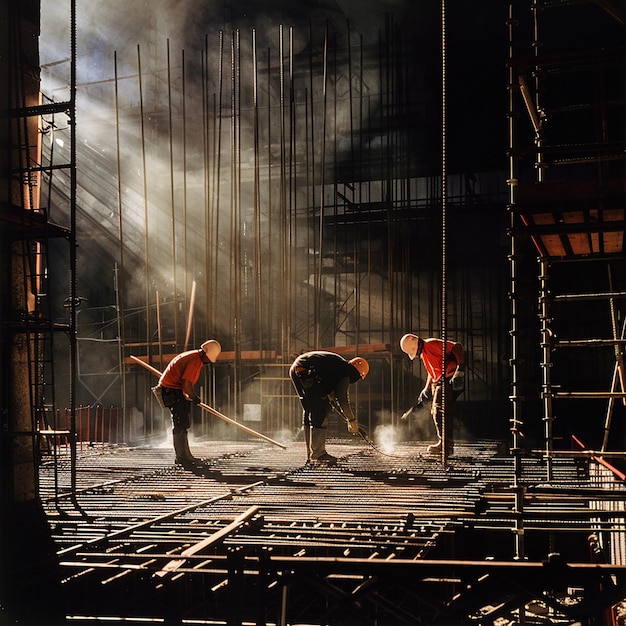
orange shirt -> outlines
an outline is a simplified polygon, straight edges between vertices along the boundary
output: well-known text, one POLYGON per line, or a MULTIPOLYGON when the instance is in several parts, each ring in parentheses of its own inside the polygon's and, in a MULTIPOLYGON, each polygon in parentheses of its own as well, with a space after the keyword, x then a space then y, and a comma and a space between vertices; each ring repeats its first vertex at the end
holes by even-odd
POLYGON ((202 360, 202 351, 197 349, 181 353, 173 358, 166 368, 159 379, 159 383, 162 387, 178 389, 183 389, 183 380, 188 380, 194 385, 199 379, 204 364, 202 360))
MULTIPOLYGON (((420 357, 434 384, 441 378, 443 341, 435 338, 424 339, 424 345, 420 357)), ((446 346, 446 378, 452 377, 458 365, 463 364, 463 349, 461 344, 453 341, 447 341, 446 346)))

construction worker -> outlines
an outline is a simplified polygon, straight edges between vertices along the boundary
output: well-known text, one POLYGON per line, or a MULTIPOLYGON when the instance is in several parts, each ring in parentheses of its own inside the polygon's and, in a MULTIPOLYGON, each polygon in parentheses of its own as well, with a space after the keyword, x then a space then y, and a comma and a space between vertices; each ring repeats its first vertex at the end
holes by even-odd
POLYGON ((431 412, 438 437, 438 442, 428 446, 427 451, 432 454, 441 454, 442 448, 443 420, 443 383, 445 383, 446 423, 446 455, 453 455, 454 447, 453 416, 457 397, 462 393, 464 385, 464 374, 462 370, 464 355, 462 344, 452 341, 446 341, 446 358, 445 367, 446 375, 442 378, 443 354, 443 340, 435 338, 424 339, 412 333, 408 333, 403 336, 400 341, 401 350, 407 354, 412 361, 419 356, 427 372, 427 380, 414 405, 401 416, 403 420, 407 419, 415 407, 421 406, 426 400, 432 399, 431 412))
POLYGON ((338 460, 326 451, 326 436, 329 414, 333 410, 340 414, 346 421, 349 432, 356 435, 359 431, 358 421, 350 404, 348 389, 349 385, 365 378, 369 370, 369 365, 365 359, 356 357, 348 361, 338 354, 324 351, 311 351, 297 357, 290 368, 290 376, 303 408, 303 419, 304 435, 307 452, 307 463, 334 465, 338 460))
POLYGON ((160 377, 158 385, 162 397, 163 405, 170 409, 173 423, 173 442, 177 463, 190 470, 199 465, 203 465, 201 461, 192 455, 189 448, 187 432, 190 426, 190 416, 192 403, 196 405, 202 401, 195 391, 194 386, 199 379, 203 367, 210 363, 215 363, 221 351, 221 344, 215 340, 209 340, 201 344, 201 348, 180 353, 172 359, 160 377))

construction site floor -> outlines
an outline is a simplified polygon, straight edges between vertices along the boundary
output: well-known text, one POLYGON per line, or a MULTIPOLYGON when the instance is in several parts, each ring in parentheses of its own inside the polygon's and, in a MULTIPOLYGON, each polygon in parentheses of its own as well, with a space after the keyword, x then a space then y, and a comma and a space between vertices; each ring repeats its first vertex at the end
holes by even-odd
POLYGON ((285 624, 419 624, 508 623, 523 611, 527 623, 573 623, 615 608, 624 590, 624 485, 603 468, 584 457, 512 457, 503 441, 458 442, 447 463, 426 453, 427 442, 401 442, 385 448, 354 438, 328 440, 326 449, 340 459, 335 466, 306 465, 303 441, 286 442, 284 449, 259 440, 190 442, 192 451, 205 465, 193 472, 175 464, 171 443, 143 445, 78 445, 74 473, 68 448, 60 448, 42 460, 39 488, 62 570, 67 619, 74 624, 102 623, 285 624))

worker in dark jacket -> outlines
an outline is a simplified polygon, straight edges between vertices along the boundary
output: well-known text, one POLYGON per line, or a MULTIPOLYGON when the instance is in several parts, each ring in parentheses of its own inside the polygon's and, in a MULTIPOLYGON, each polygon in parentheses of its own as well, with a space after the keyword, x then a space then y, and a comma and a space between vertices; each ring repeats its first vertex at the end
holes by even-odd
POLYGON ((187 432, 190 426, 191 404, 200 404, 200 398, 194 388, 204 366, 210 363, 215 363, 221 351, 221 346, 217 340, 208 340, 201 345, 200 349, 191 350, 179 354, 172 359, 160 377, 158 386, 162 399, 163 405, 170 409, 173 425, 173 441, 177 464, 180 464, 189 469, 202 462, 192 455, 189 448, 187 432))
POLYGON ((303 408, 303 421, 305 441, 307 449, 307 463, 335 464, 337 459, 325 450, 328 416, 333 409, 346 420, 349 433, 355 434, 359 433, 359 425, 349 400, 349 385, 365 378, 369 370, 369 365, 365 359, 357 356, 349 361, 335 353, 323 351, 315 351, 305 353, 297 357, 290 368, 290 376, 303 408))

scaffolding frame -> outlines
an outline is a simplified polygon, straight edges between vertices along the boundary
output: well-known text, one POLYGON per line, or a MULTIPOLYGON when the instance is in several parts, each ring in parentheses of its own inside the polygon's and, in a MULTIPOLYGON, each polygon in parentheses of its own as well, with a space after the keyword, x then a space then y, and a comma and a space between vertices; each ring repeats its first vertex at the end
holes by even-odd
MULTIPOLYGON (((560 455, 579 455, 609 468, 619 480, 625 476, 619 465, 624 456, 623 443, 610 451, 609 438, 616 402, 625 403, 623 362, 625 189, 623 128, 619 123, 626 110, 623 87, 615 77, 624 75, 624 55, 620 52, 625 22, 623 13, 606 3, 541 1, 509 4, 509 217, 512 324, 511 329, 512 407, 511 428, 512 452, 518 460, 524 452, 524 432, 529 425, 528 368, 521 366, 527 358, 536 362, 528 346, 533 334, 538 337, 539 391, 543 444, 538 451, 545 463, 547 481, 553 480, 553 460, 560 455), (608 399, 604 420, 598 426, 596 445, 587 450, 575 431, 578 427, 565 405, 569 399, 584 402, 608 399), (533 297, 529 259, 534 251, 538 262, 536 290, 538 326, 527 316, 528 300, 533 297), (593 370, 605 371, 608 361, 590 356, 608 348, 613 350, 609 389, 599 386, 593 370), (575 391, 586 383, 577 376, 573 358, 566 365, 556 357, 565 351, 568 356, 577 353, 582 359, 578 368, 589 373, 586 391, 575 391), (555 432, 555 422, 571 429, 571 450, 563 449, 563 438, 555 432), (568 316, 573 316, 588 335, 569 338, 568 316), (609 303, 604 311, 580 309, 592 301, 609 303), (595 16, 594 28, 580 33, 591 13, 595 16), (588 268, 601 266, 609 271, 605 276, 588 268), (564 412, 557 421, 557 406, 564 412), (606 331, 602 337, 595 336, 600 329, 606 331)), ((515 474, 516 510, 522 515, 524 486, 517 461, 515 474)), ((520 525, 516 537, 518 558, 524 558, 524 527, 520 525)), ((611 542, 610 538, 600 536, 600 542, 611 542)))
MULTIPOLYGON (((76 237, 75 220, 76 204, 75 83, 76 34, 75 29, 75 4, 72 0, 70 12, 71 54, 68 101, 54 102, 41 97, 38 68, 27 66, 35 60, 25 38, 35 17, 13 6, 7 11, 10 24, 7 63, 7 75, 11 99, 10 108, 2 111, 2 118, 7 120, 7 145, 12 146, 7 161, 11 202, 2 203, 2 221, 12 252, 11 282, 12 310, 3 323, 3 335, 9 336, 17 351, 13 356, 13 363, 24 363, 26 370, 13 372, 6 410, 13 424, 3 427, 3 438, 7 438, 6 449, 17 465, 24 463, 24 450, 29 448, 35 486, 38 480, 38 461, 41 454, 55 453, 59 439, 69 440, 72 451, 71 476, 74 485, 76 457, 74 408, 76 353, 75 332, 78 301, 76 295, 76 237), (62 427, 56 402, 58 386, 55 358, 55 339, 66 335, 69 358, 69 401, 66 405, 71 417, 69 429, 62 427), (52 300, 58 294, 53 286, 54 262, 50 261, 52 244, 64 240, 69 285, 64 307, 68 322, 61 322, 54 318, 52 300), (60 118, 67 127, 70 144, 67 162, 45 162, 42 147, 47 139, 53 146, 60 118), (44 190, 52 184, 53 173, 64 171, 70 180, 69 191, 60 214, 53 214, 44 190), (27 394, 20 389, 22 374, 29 381, 27 394), (30 426, 20 416, 23 408, 30 412, 30 426), (30 439, 30 444, 23 444, 23 438, 30 439)), ((16 484, 29 482, 22 477, 16 484)), ((18 500, 26 496, 17 494, 18 500)))

